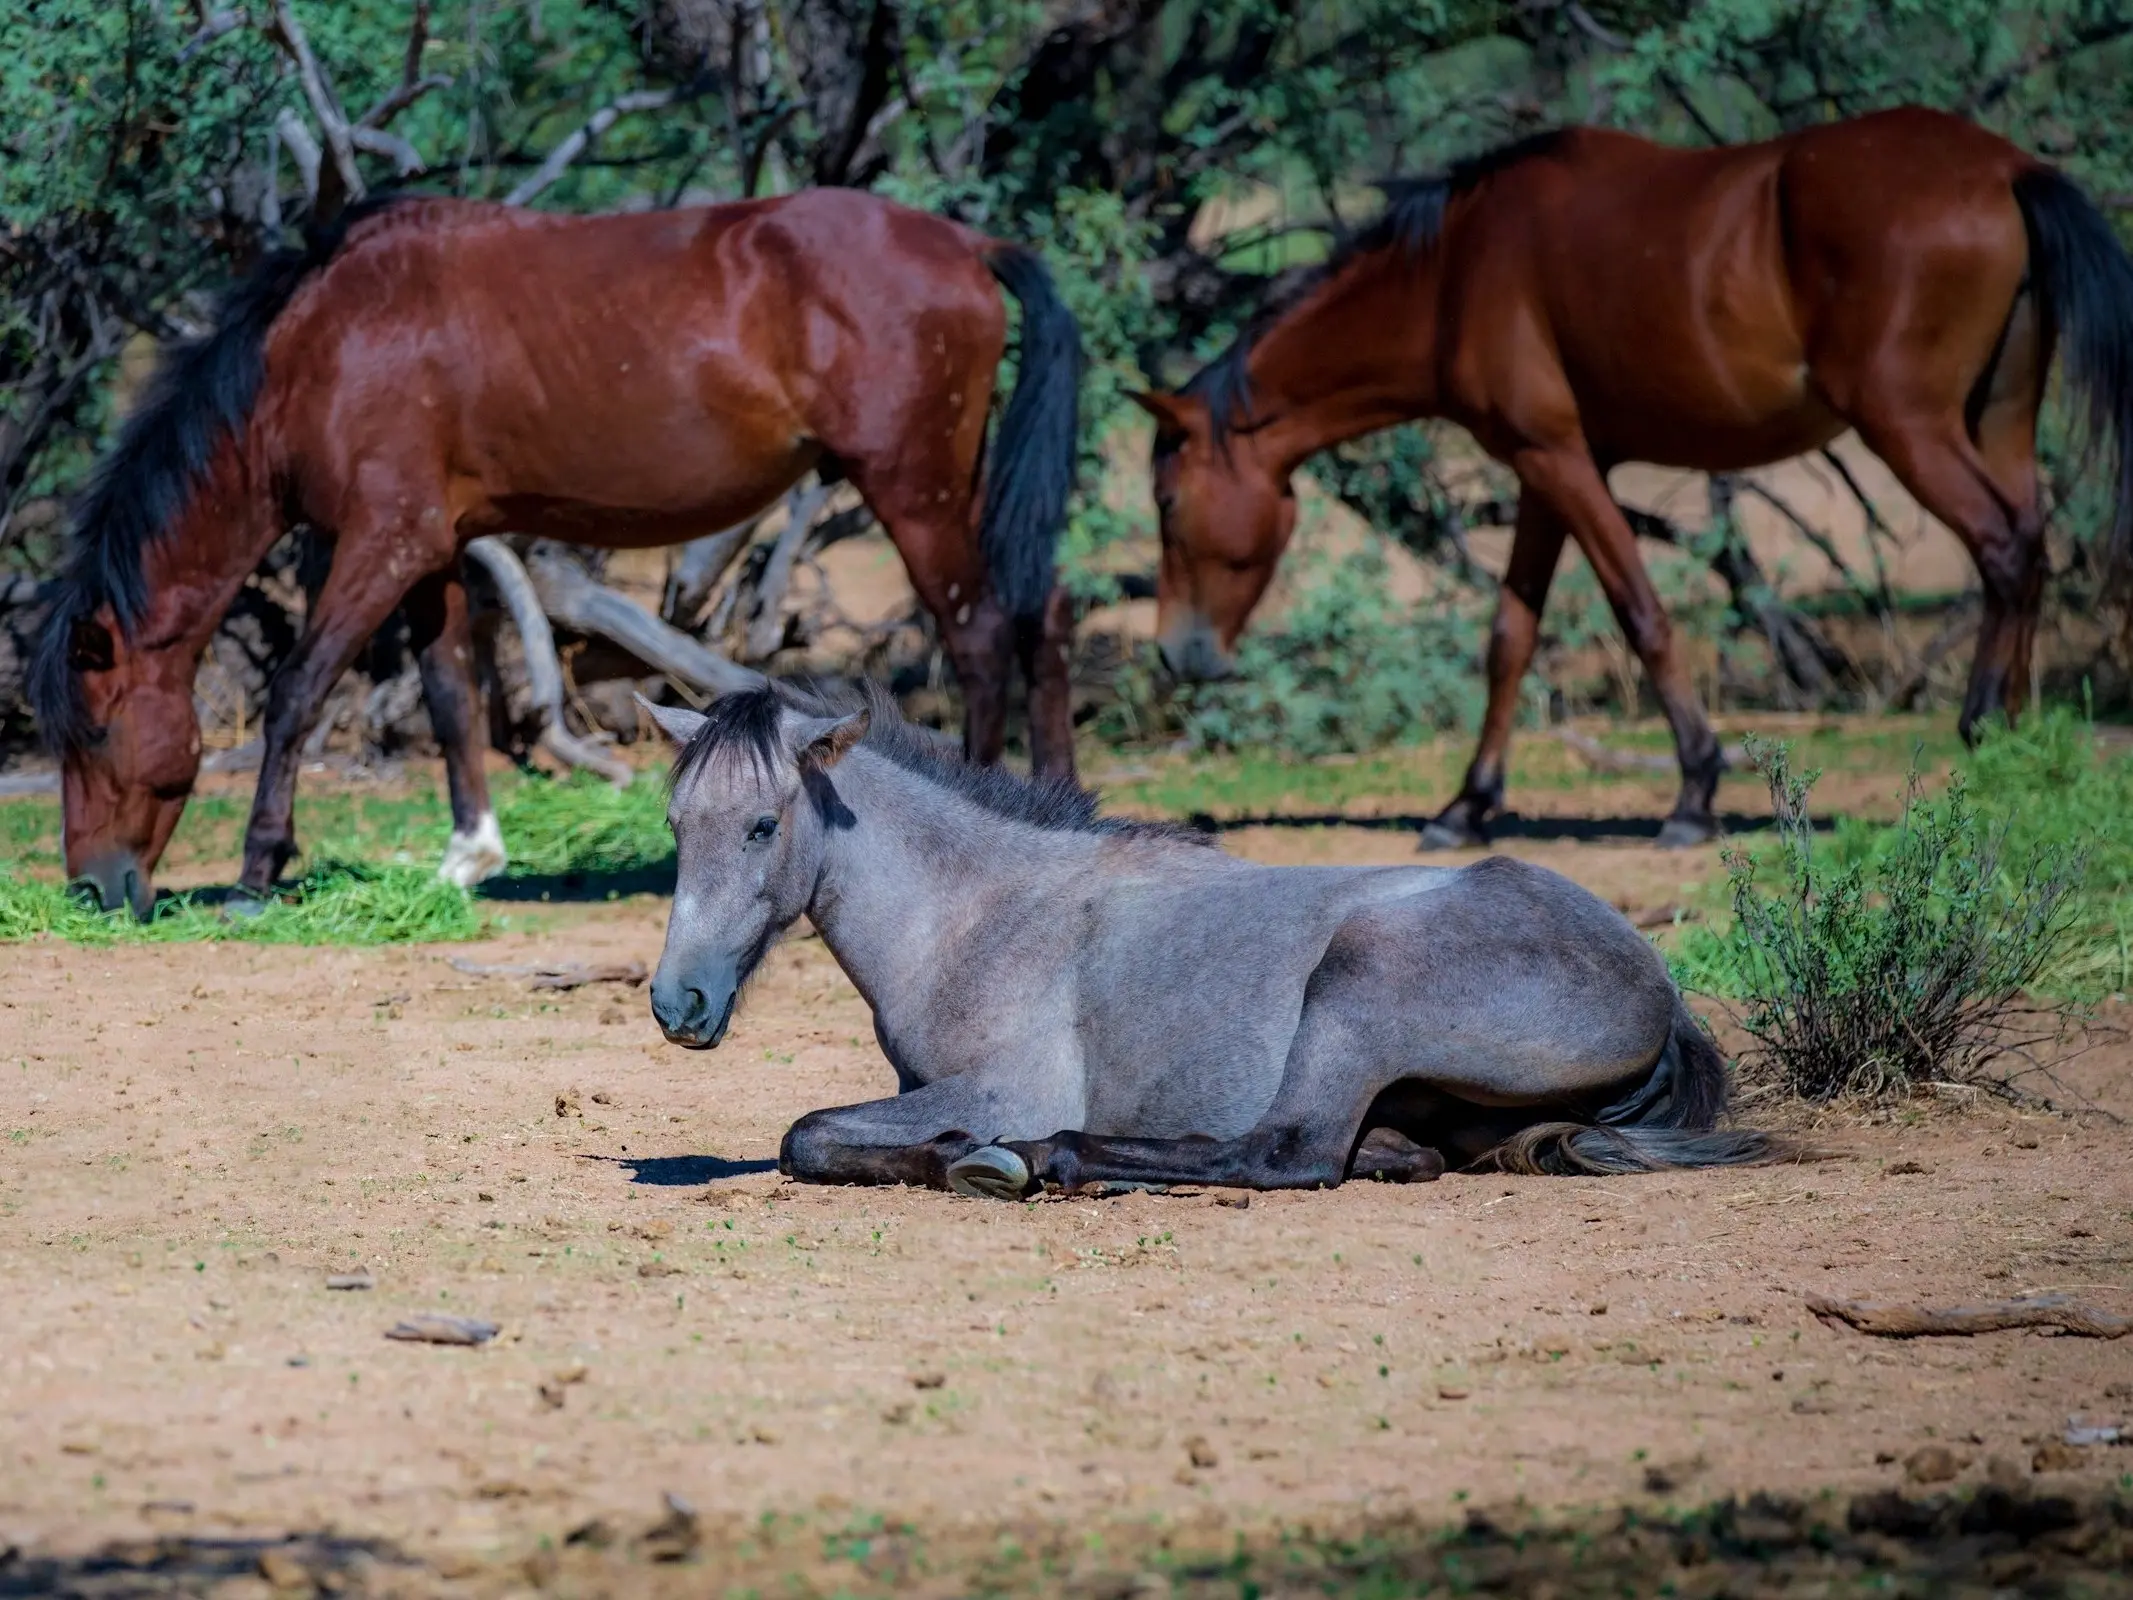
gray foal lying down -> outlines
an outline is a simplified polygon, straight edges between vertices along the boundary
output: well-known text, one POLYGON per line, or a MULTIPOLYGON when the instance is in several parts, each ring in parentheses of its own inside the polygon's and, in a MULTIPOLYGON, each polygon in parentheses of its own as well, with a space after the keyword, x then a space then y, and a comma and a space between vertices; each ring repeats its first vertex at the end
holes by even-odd
POLYGON ((651 1006, 669 1041, 709 1049, 722 1040, 744 983, 775 939, 805 912, 870 1006, 899 1094, 804 1116, 783 1140, 781 1170, 809 1182, 916 1184, 1000 1197, 1092 1182, 1308 1187, 1359 1177, 1430 1180, 1451 1161, 1529 1172, 1600 1173, 1757 1162, 1781 1153, 1768 1135, 1713 1130, 1725 1101, 1725 1064, 1683 1005, 1659 956, 1620 914, 1565 878, 1506 858, 1456 868, 1273 868, 1237 861, 1192 832, 1100 816, 1084 790, 966 765, 877 694, 844 706, 785 687, 725 696, 705 714, 654 707, 659 724, 680 744, 670 809, 680 876, 651 1006))

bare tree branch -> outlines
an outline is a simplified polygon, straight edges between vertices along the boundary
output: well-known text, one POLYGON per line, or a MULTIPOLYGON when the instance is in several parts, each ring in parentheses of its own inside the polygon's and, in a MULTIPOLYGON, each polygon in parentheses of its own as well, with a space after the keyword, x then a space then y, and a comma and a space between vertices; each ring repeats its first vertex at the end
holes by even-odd
POLYGON ((428 93, 451 87, 456 80, 445 74, 431 74, 398 86, 377 102, 355 125, 357 130, 382 128, 400 113, 428 93))
POLYGON ((505 195, 505 205, 523 206, 559 180, 572 163, 623 116, 665 108, 682 97, 682 92, 674 89, 632 91, 601 108, 555 146, 536 171, 505 195))
POLYGON ((1877 614, 1888 609, 1891 598, 1884 593, 1878 594, 1854 574, 1828 537, 1810 524, 1802 515, 1774 490, 1753 479, 1742 479, 1741 487, 1775 510, 1808 542, 1824 557, 1852 590, 1863 598, 1877 614))
POLYGON ((2054 44, 2040 44, 2027 51, 2013 64, 1978 87, 1958 108, 1962 113, 1973 116, 1996 105, 2026 78, 2037 71, 2094 47, 2133 34, 2133 18, 2115 18, 2076 29, 2071 37, 2054 44))
POLYGON ((283 107, 277 114, 274 130, 282 145, 287 147, 297 168, 307 202, 315 202, 319 192, 321 167, 323 158, 319 145, 307 127, 291 108, 283 107))
POLYGON ((761 576, 746 633, 745 660, 764 661, 778 650, 784 635, 782 604, 795 560, 831 490, 817 482, 809 482, 795 488, 787 497, 787 518, 761 576))
POLYGON ((224 10, 209 15, 178 53, 178 62, 184 63, 217 40, 243 26, 246 19, 242 11, 224 10))
MULTIPOLYGON (((357 166, 349 123, 334 98, 289 0, 275 0, 272 22, 267 31, 294 60, 304 93, 331 153, 341 190, 338 200, 358 201, 367 193, 357 166)), ((328 204, 337 197, 326 197, 323 181, 320 188, 321 204, 328 204)), ((337 203, 331 203, 329 209, 338 209, 337 203)))
POLYGON ((413 144, 401 136, 376 128, 359 125, 351 130, 351 140, 355 147, 370 153, 388 157, 393 161, 397 177, 403 178, 426 171, 427 163, 413 144))
MULTIPOLYGON (((416 0, 411 19, 408 40, 403 60, 403 88, 411 88, 421 80, 421 61, 428 39, 428 26, 432 0, 416 0)), ((540 6, 537 0, 529 9, 538 18, 540 6)))
POLYGON ((546 615, 574 631, 607 638, 674 681, 704 694, 717 695, 761 686, 762 676, 713 652, 693 638, 665 624, 625 596, 598 583, 548 541, 537 541, 529 555, 528 570, 546 615))
POLYGON ((492 535, 470 540, 465 553, 488 573, 519 633, 528 673, 530 696, 543 721, 538 742, 567 765, 595 771, 619 788, 626 786, 633 776, 628 766, 571 734, 564 721, 562 676, 552 630, 530 575, 507 543, 492 535))

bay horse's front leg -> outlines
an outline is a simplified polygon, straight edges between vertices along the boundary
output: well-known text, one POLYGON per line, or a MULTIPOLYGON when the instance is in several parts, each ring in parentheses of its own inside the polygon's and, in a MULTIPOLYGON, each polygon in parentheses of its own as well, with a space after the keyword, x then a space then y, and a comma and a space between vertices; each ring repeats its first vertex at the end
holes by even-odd
POLYGON ((503 872, 508 858, 488 792, 483 758, 485 742, 466 589, 458 562, 418 583, 407 597, 406 608, 432 730, 443 755, 453 822, 452 833, 439 868, 439 878, 466 889, 503 872))
POLYGON ((1531 447, 1512 453, 1510 463, 1522 482, 1522 508, 1527 497, 1545 500, 1583 550, 1626 638, 1644 666, 1673 732, 1682 779, 1676 804, 1660 830, 1660 846, 1676 848, 1702 843, 1716 835, 1715 794, 1724 769, 1723 755, 1676 646, 1671 623, 1637 552, 1634 533, 1613 499, 1601 471, 1581 443, 1531 447))
POLYGON ((1516 719, 1520 687, 1536 648, 1539 622, 1569 528, 1544 498, 1525 494, 1519 502, 1515 534, 1501 588, 1487 656, 1488 703, 1478 744, 1458 796, 1422 829, 1420 844, 1426 850, 1472 847, 1487 844, 1486 820, 1503 805, 1505 759, 1516 719))
POLYGON ((350 527, 340 534, 332 567, 301 637, 271 684, 263 724, 263 756, 237 889, 255 899, 268 895, 297 850, 293 824, 293 806, 301 746, 335 684, 405 596, 411 583, 439 570, 453 555, 450 546, 428 551, 396 547, 375 528, 350 527), (410 558, 419 552, 425 563, 410 558))

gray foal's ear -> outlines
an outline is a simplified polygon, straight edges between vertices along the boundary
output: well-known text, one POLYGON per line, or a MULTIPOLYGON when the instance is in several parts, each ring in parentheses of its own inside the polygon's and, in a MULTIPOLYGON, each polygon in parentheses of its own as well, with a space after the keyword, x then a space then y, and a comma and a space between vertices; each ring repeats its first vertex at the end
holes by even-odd
POLYGON ((841 718, 793 717, 788 724, 786 738, 794 758, 801 766, 824 770, 834 766, 865 734, 870 724, 870 712, 864 708, 841 718))
POLYGON ((641 694, 635 694, 635 701, 676 745, 686 745, 701 728, 706 720, 705 715, 684 707, 670 707, 653 704, 641 694))

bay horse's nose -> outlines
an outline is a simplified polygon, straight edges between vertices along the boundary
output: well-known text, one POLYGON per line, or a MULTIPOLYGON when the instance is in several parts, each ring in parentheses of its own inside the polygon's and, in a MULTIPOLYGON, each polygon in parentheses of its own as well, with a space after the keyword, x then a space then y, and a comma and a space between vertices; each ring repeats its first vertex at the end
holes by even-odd
POLYGON ((70 886, 85 899, 92 898, 98 909, 107 912, 127 907, 138 921, 147 922, 152 912, 154 897, 152 881, 131 852, 112 851, 90 859, 70 886))
POLYGON ((1203 683, 1220 681, 1235 677, 1234 662, 1222 648, 1213 629, 1204 619, 1195 617, 1184 628, 1158 640, 1158 652, 1165 669, 1181 683, 1203 683))

